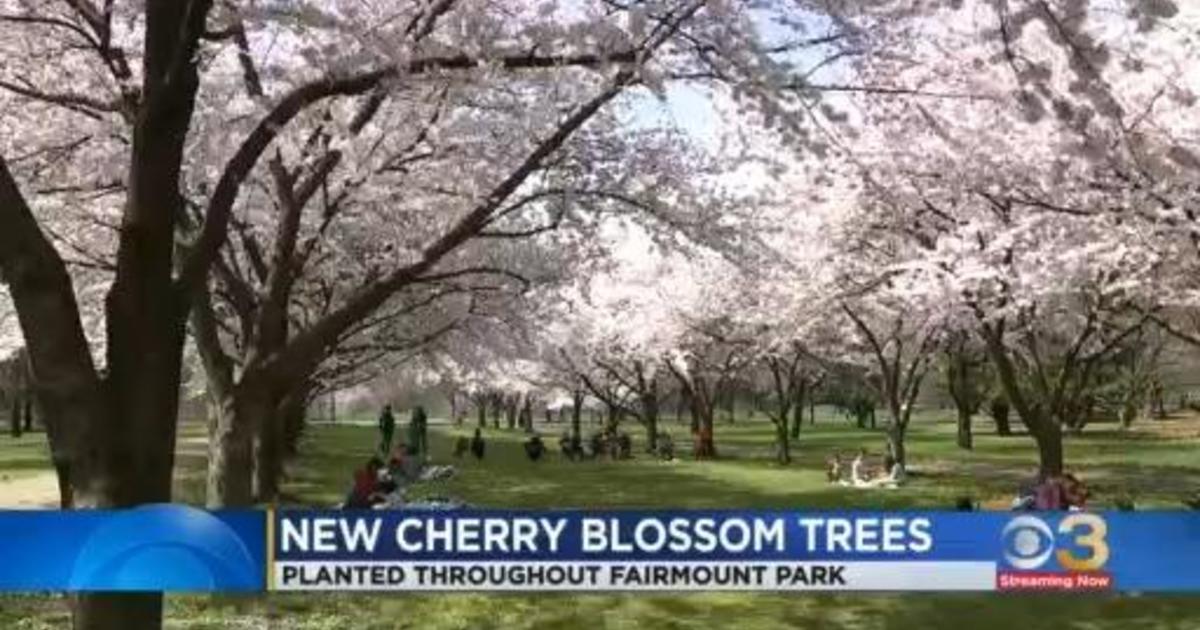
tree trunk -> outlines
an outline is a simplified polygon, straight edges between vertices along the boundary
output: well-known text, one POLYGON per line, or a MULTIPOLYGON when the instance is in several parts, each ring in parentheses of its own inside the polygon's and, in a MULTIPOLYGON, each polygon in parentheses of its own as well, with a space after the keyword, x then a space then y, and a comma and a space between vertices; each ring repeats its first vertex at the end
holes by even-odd
POLYGON ((21 418, 22 405, 19 396, 14 393, 11 408, 11 433, 12 437, 17 438, 21 437, 22 433, 22 416, 21 418))
POLYGON ((714 429, 714 417, 715 413, 714 406, 710 403, 706 404, 697 397, 694 397, 694 411, 698 428, 696 435, 695 458, 704 459, 716 457, 714 429))
MULTIPOLYGON (((789 439, 790 435, 788 424, 788 414, 784 413, 779 420, 775 422, 776 430, 777 462, 784 465, 790 464, 791 460, 789 439)), ((803 409, 798 406, 797 409, 803 409)))
POLYGON ((521 419, 523 427, 526 433, 532 433, 534 429, 533 424, 532 397, 527 395, 524 400, 524 401, 521 413, 521 419))
POLYGON ((605 432, 611 433, 615 433, 618 427, 620 420, 620 408, 614 405, 606 405, 607 409, 606 420, 604 428, 605 432))
POLYGON ((76 630, 114 630, 140 628, 157 628, 161 626, 163 602, 161 593, 122 593, 120 594, 82 594, 74 597, 72 604, 73 618, 72 627, 76 630))
POLYGON ((972 414, 967 410, 959 406, 957 416, 957 443, 960 448, 967 450, 973 450, 972 419, 972 414))
POLYGON ((257 429, 254 444, 254 481, 253 496, 256 501, 267 504, 273 504, 277 501, 283 469, 283 428, 278 408, 278 400, 264 391, 263 393, 254 393, 244 407, 253 415, 251 422, 257 429))
POLYGON ((1041 429, 1033 432, 1038 447, 1040 472, 1043 477, 1062 474, 1064 470, 1064 459, 1062 433, 1061 429, 1055 424, 1051 422, 1046 422, 1041 429))
POLYGON ((35 402, 33 394, 28 394, 25 401, 24 420, 24 431, 29 432, 33 431, 35 402))
POLYGON ((487 401, 481 398, 477 403, 477 418, 478 428, 483 429, 487 428, 487 401))
POLYGON ((294 458, 299 452, 299 444, 305 432, 307 424, 307 413, 309 397, 312 384, 292 392, 282 400, 279 411, 283 432, 283 448, 282 453, 285 459, 294 458))
POLYGON ((905 434, 905 428, 901 423, 893 422, 889 424, 886 434, 887 436, 887 445, 888 451, 895 463, 906 465, 905 434))
POLYGON ((802 425, 806 399, 806 385, 802 382, 796 387, 796 398, 792 411, 793 417, 789 430, 790 438, 794 440, 799 439, 802 425))
POLYGON ((577 449, 581 443, 581 425, 583 408, 584 396, 581 392, 575 392, 573 396, 571 418, 571 433, 572 445, 577 449))
POLYGON ((239 418, 238 402, 232 392, 214 392, 210 381, 209 454, 206 506, 212 509, 247 506, 253 504, 253 449, 254 435, 253 426, 239 418))
POLYGON ((1010 408, 1007 402, 997 399, 991 404, 991 414, 996 427, 998 436, 1007 436, 1011 435, 1010 413, 1010 408))
POLYGON ((639 363, 638 372, 638 385, 642 389, 641 400, 642 416, 647 434, 647 441, 646 452, 651 453, 657 452, 657 432, 659 409, 658 382, 654 377, 647 378, 639 363))

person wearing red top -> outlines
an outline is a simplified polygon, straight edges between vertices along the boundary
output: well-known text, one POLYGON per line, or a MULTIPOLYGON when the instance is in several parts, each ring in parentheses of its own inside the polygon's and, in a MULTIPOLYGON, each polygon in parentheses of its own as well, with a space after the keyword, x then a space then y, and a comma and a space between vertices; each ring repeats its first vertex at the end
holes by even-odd
POLYGON ((355 471, 351 491, 345 502, 344 507, 348 509, 369 509, 377 499, 378 474, 383 462, 373 456, 364 467, 355 471))

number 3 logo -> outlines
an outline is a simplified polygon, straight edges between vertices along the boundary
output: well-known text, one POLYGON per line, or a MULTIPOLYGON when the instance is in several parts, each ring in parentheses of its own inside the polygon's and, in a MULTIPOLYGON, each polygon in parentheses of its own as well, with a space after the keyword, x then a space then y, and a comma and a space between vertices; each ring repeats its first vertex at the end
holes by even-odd
POLYGON ((1059 563, 1064 569, 1074 571, 1088 571, 1097 570, 1104 566, 1111 553, 1106 541, 1107 523, 1100 517, 1094 514, 1076 513, 1067 516, 1059 523, 1058 530, 1059 534, 1074 534, 1074 545, 1090 551, 1087 557, 1079 557, 1069 549, 1059 549, 1055 555, 1059 563), (1079 534, 1080 529, 1086 530, 1079 534))

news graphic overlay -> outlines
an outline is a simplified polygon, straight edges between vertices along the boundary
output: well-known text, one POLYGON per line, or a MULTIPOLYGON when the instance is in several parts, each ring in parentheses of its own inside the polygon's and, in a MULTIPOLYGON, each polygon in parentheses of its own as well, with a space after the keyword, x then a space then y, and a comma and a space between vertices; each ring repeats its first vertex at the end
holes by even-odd
POLYGON ((367 510, 206 511, 179 505, 155 505, 126 510, 0 511, 0 591, 166 591, 177 592, 350 591, 573 591, 578 592, 799 591, 1036 591, 1075 592, 1118 591, 1200 593, 1200 512, 990 512, 620 511, 367 510))
POLYGON ((7 591, 165 591, 188 592, 259 592, 265 588, 266 514, 255 511, 208 512, 185 505, 149 505, 127 510, 28 511, 0 511, 0 589, 7 591))

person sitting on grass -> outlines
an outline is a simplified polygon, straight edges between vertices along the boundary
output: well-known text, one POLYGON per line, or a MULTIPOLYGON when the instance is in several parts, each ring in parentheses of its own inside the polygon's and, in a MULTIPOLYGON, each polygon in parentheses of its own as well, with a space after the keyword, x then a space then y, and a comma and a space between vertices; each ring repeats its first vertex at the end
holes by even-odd
POLYGON ((453 455, 456 459, 460 459, 470 450, 471 440, 464 435, 459 435, 455 441, 453 451, 453 455))
POLYGON ((484 459, 485 449, 485 442, 480 429, 476 428, 470 444, 470 451, 478 461, 484 459))
POLYGON ((1036 488, 1034 494, 1034 509, 1042 511, 1049 511, 1066 510, 1068 506, 1063 477, 1059 474, 1050 474, 1045 476, 1036 488))
POLYGON ((398 481, 403 480, 411 481, 419 474, 420 463, 417 459, 410 455, 410 450, 405 443, 400 442, 393 450, 387 464, 387 469, 393 479, 398 481))
POLYGON ((539 461, 546 449, 544 443, 539 435, 535 434, 525 441, 524 446, 525 453, 530 460, 534 462, 539 461))
POLYGON ((1072 474, 1067 474, 1063 476, 1064 488, 1064 498, 1066 505, 1066 509, 1073 511, 1077 511, 1086 509, 1086 503, 1090 496, 1090 492, 1084 483, 1072 474))
POLYGON ((381 502, 382 498, 379 482, 379 472, 383 466, 383 462, 377 457, 371 457, 363 467, 355 471, 353 478, 353 485, 343 506, 346 509, 369 509, 375 504, 381 502))
POLYGON ((830 483, 838 483, 843 480, 841 471, 842 467, 842 459, 840 453, 835 452, 827 461, 827 481, 830 483))
POLYGON ((576 455, 571 435, 569 431, 564 431, 560 436, 558 441, 561 454, 564 458, 574 461, 576 455))
POLYGON ((674 458, 674 448, 673 441, 669 433, 664 432, 658 434, 656 440, 657 453, 660 458, 665 461, 672 461, 674 458))
POLYGON ((857 455, 851 465, 851 482, 855 485, 862 485, 868 482, 871 477, 866 460, 868 453, 867 448, 860 448, 857 455))

